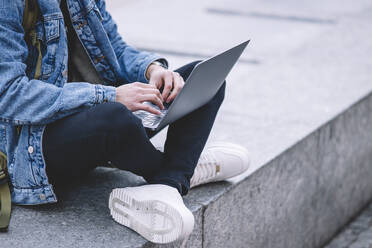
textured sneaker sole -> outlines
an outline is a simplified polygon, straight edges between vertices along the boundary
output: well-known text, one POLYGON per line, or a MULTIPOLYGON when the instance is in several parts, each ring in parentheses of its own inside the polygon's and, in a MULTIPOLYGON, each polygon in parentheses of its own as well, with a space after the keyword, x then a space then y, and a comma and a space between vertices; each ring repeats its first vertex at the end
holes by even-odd
MULTIPOLYGON (((180 239, 189 234, 190 227, 186 227, 191 223, 185 223, 180 212, 170 205, 164 202, 155 200, 143 201, 136 200, 135 196, 131 191, 124 188, 114 189, 110 195, 109 204, 110 213, 115 221, 135 231, 148 240, 154 243, 161 243, 159 244, 169 243, 180 239)), ((191 231, 193 226, 193 216, 192 219, 192 224, 191 231)))

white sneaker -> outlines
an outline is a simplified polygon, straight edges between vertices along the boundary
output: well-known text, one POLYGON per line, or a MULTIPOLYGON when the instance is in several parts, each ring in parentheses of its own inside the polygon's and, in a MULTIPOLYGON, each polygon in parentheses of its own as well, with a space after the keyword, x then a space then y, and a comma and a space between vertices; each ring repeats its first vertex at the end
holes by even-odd
POLYGON ((243 147, 239 145, 234 144, 225 142, 215 142, 207 147, 202 153, 197 165, 195 169, 193 177, 191 179, 190 186, 191 188, 202 184, 224 180, 239 175, 246 171, 249 167, 249 163, 248 154, 247 150, 243 147))
POLYGON ((131 187, 114 189, 110 195, 109 202, 109 206, 110 212, 115 221, 123 225, 132 229, 148 240, 154 243, 169 243, 178 240, 184 239, 189 236, 193 229, 194 223, 194 217, 190 210, 184 205, 183 200, 177 189, 166 185, 156 184, 152 185, 147 185, 136 187, 131 187))

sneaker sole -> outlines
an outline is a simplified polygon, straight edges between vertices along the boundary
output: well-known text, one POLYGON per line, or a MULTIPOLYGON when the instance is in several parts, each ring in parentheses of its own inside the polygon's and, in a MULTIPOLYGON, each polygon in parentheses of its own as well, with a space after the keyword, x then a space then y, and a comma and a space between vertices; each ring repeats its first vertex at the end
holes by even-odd
MULTIPOLYGON (((132 192, 131 192, 124 188, 120 189, 114 189, 110 195, 109 203, 109 207, 111 215, 115 221, 135 231, 148 240, 154 243, 163 244, 173 242, 189 234, 187 228, 185 226, 181 213, 173 207, 164 202, 155 200, 143 201, 136 200, 132 192)), ((193 222, 191 229, 192 231, 193 222)))

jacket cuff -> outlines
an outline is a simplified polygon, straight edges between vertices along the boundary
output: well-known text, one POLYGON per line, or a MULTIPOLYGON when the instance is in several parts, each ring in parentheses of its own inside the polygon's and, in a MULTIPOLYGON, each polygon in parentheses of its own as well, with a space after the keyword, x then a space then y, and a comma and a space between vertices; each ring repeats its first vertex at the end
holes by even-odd
POLYGON ((148 83, 149 81, 146 77, 146 73, 148 68, 154 61, 158 61, 165 64, 168 68, 168 62, 166 59, 155 54, 152 54, 152 55, 145 57, 143 61, 141 62, 139 70, 138 77, 137 81, 139 82, 148 83))
POLYGON ((106 102, 115 102, 116 100, 116 88, 112 86, 96 85, 95 86, 95 94, 96 92, 95 104, 100 104, 106 102))

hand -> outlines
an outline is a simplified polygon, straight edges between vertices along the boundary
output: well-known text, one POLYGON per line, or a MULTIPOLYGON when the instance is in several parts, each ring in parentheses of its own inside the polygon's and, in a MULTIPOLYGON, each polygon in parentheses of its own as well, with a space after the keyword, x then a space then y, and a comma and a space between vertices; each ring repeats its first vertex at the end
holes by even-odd
POLYGON ((146 74, 148 76, 149 80, 149 84, 152 85, 156 86, 157 90, 163 87, 162 97, 166 103, 168 103, 174 100, 185 84, 183 79, 179 73, 168 70, 158 65, 150 65, 146 74))
POLYGON ((161 109, 164 109, 162 96, 157 88, 153 85, 136 82, 134 83, 126 84, 121 86, 116 89, 116 102, 119 102, 126 106, 129 110, 133 112, 139 110, 144 110, 151 113, 159 115, 162 113, 154 108, 150 106, 142 103, 146 101, 151 102, 156 105, 161 109))

